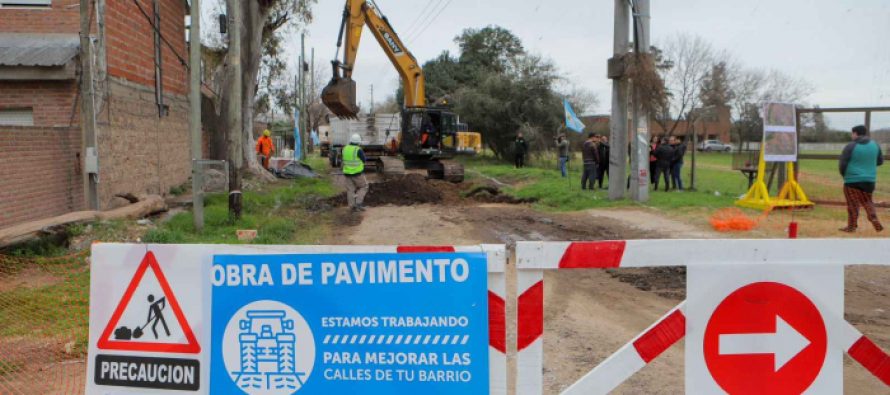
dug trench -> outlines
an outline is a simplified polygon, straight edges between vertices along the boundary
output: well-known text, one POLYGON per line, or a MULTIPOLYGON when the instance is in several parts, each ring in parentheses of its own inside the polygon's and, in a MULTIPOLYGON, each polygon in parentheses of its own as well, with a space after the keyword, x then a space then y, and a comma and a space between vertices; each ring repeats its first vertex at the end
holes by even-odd
MULTIPOLYGON (((386 181, 372 185, 367 200, 368 210, 362 213, 352 213, 345 207, 345 197, 338 196, 325 203, 334 211, 339 225, 328 243, 362 245, 473 245, 483 243, 504 243, 510 248, 520 240, 566 241, 624 239, 717 237, 714 233, 673 220, 651 210, 637 209, 559 213, 539 212, 531 204, 510 200, 516 204, 488 203, 470 193, 481 185, 455 185, 410 175, 405 179, 386 181)), ((650 325, 685 298, 685 268, 659 268, 650 269, 583 270, 550 272, 545 275, 544 393, 558 394, 650 325)), ((880 274, 869 268, 847 270, 847 318, 881 344, 890 344, 890 320, 884 310, 890 287, 890 273, 880 274)), ((684 387, 683 342, 680 341, 616 389, 616 394, 682 394, 684 387)), ((879 393, 886 390, 883 384, 854 362, 845 359, 845 393, 879 393)), ((515 265, 511 257, 507 270, 507 317, 516 317, 515 265)), ((508 338, 508 371, 514 372, 516 338, 508 338)), ((515 320, 508 319, 509 333, 515 333, 515 320)), ((509 196, 500 190, 495 194, 485 189, 484 194, 509 196)), ((497 186, 481 184, 486 188, 497 186)))

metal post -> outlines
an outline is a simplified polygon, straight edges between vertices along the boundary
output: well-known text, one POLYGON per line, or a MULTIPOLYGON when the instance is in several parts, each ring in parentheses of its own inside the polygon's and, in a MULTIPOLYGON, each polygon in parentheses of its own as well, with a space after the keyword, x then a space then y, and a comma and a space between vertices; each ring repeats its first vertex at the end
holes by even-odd
POLYGON ((90 36, 91 26, 90 16, 91 12, 91 1, 83 0, 80 4, 80 31, 81 65, 82 70, 80 83, 81 95, 82 141, 82 155, 85 201, 88 208, 92 210, 100 210, 98 194, 98 161, 95 104, 95 96, 93 80, 92 47, 90 36))
POLYGON ((243 125, 242 118, 242 93, 243 77, 241 59, 242 48, 241 39, 243 24, 241 2, 236 0, 228 0, 231 27, 229 31, 230 45, 229 61, 232 69, 231 73, 231 95, 228 108, 230 124, 228 137, 229 151, 229 212, 231 218, 235 220, 241 218, 242 200, 241 181, 243 125))
POLYGON ((203 192, 203 176, 199 162, 202 158, 201 113, 201 92, 200 87, 201 75, 200 9, 200 0, 191 0, 189 40, 190 102, 190 121, 189 125, 191 140, 192 176, 193 221, 196 232, 202 232, 204 227, 203 192))
MULTIPOLYGON (((632 142, 631 175, 631 183, 630 194, 632 199, 639 202, 645 202, 649 200, 649 186, 650 182, 649 167, 649 141, 648 114, 642 105, 640 98, 634 95, 633 117, 634 123, 634 137, 632 142)), ((636 32, 635 39, 636 51, 641 54, 649 53, 650 22, 650 14, 649 0, 636 0, 636 9, 633 16, 633 25, 636 32)))
MULTIPOLYGON (((625 182, 627 171, 627 148, 628 144, 627 117, 627 80, 623 76, 613 78, 612 87, 612 103, 610 129, 610 140, 611 146, 609 162, 609 199, 615 200, 624 198, 626 189, 625 182)), ((614 41, 613 47, 614 59, 619 59, 626 54, 629 44, 628 25, 630 16, 627 0, 615 0, 614 41)))
POLYGON ((865 114, 865 125, 868 131, 871 132, 871 118, 872 112, 870 111, 866 111, 865 114))

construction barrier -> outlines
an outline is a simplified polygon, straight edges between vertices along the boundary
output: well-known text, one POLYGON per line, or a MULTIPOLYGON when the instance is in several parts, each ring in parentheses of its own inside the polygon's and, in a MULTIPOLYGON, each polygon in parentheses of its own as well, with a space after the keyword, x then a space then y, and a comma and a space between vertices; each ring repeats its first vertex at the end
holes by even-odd
POLYGON ((687 300, 681 303, 562 393, 567 394, 604 394, 612 390, 679 340, 686 337, 686 393, 841 393, 843 389, 842 356, 843 351, 890 387, 890 357, 843 318, 843 268, 848 265, 890 265, 890 240, 806 239, 801 240, 648 240, 573 242, 518 242, 516 249, 518 276, 517 395, 542 394, 543 386, 544 272, 548 270, 675 266, 687 266, 687 300))
MULTIPOLYGON (((414 254, 447 253, 485 253, 479 259, 486 259, 487 285, 487 339, 479 344, 484 356, 487 343, 488 373, 488 391, 492 394, 507 394, 506 347, 505 276, 506 252, 503 245, 460 246, 268 246, 246 245, 139 245, 104 244, 94 247, 94 256, 87 384, 87 394, 102 393, 112 386, 119 390, 124 387, 174 389, 209 393, 219 374, 228 383, 229 355, 224 342, 222 348, 225 364, 210 356, 212 347, 218 347, 221 339, 228 342, 230 328, 234 321, 236 331, 255 331, 234 336, 241 349, 241 375, 245 375, 244 364, 266 363, 270 340, 274 342, 278 368, 285 366, 291 371, 290 376, 278 373, 263 379, 279 383, 306 378, 294 374, 294 345, 314 335, 310 332, 300 332, 305 323, 298 312, 290 311, 286 304, 268 308, 269 300, 259 300, 244 306, 241 311, 253 306, 239 322, 242 312, 216 317, 217 305, 229 309, 229 302, 218 303, 212 302, 229 294, 246 295, 237 289, 253 284, 257 294, 268 293, 273 281, 264 286, 264 272, 244 269, 241 273, 229 272, 231 262, 258 260, 272 262, 285 256, 303 256, 307 261, 322 256, 333 257, 344 254, 414 254), (166 322, 141 325, 146 314, 129 313, 129 302, 145 304, 146 292, 140 290, 144 281, 152 289, 148 304, 164 297, 168 306, 166 322), (147 383, 143 379, 117 372, 116 366, 166 366, 179 374, 176 381, 147 383), (185 340, 170 344, 154 341, 148 333, 167 330, 185 340), (251 320, 262 326, 244 323, 251 320)), ((468 336, 445 335, 385 336, 366 335, 347 328, 340 335, 315 333, 315 347, 375 345, 393 351, 404 345, 434 349, 436 345, 458 349, 468 341, 468 336)), ((286 277, 293 285, 312 274, 292 266, 286 277)), ((364 371, 344 369, 333 374, 353 375, 344 380, 363 380, 364 371)), ((455 365, 470 364, 469 360, 453 355, 455 365)), ((343 306, 364 308, 361 300, 343 306)), ((367 306, 367 315, 373 315, 373 306, 367 306)), ((149 313, 149 321, 158 314, 149 313)), ((302 354, 296 353, 297 365, 302 354)))

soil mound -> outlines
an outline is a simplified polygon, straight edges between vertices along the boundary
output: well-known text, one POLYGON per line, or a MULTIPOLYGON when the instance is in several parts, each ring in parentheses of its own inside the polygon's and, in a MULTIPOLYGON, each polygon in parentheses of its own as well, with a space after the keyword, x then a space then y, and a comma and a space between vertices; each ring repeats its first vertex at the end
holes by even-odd
MULTIPOLYGON (((387 180, 383 182, 370 184, 369 191, 363 203, 367 206, 381 206, 385 205, 408 206, 417 204, 438 203, 443 201, 443 194, 437 187, 435 182, 426 180, 424 176, 416 174, 409 174, 402 177, 387 180)), ((331 199, 331 206, 346 206, 346 193, 341 193, 331 199)))

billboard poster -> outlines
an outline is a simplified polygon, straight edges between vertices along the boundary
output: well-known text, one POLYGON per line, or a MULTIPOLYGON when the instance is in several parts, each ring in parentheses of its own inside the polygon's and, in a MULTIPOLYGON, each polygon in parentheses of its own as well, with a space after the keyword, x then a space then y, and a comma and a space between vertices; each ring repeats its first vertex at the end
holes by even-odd
POLYGON ((784 103, 766 103, 763 110, 764 134, 763 140, 764 160, 767 162, 793 162, 797 160, 797 129, 794 104, 784 103))

